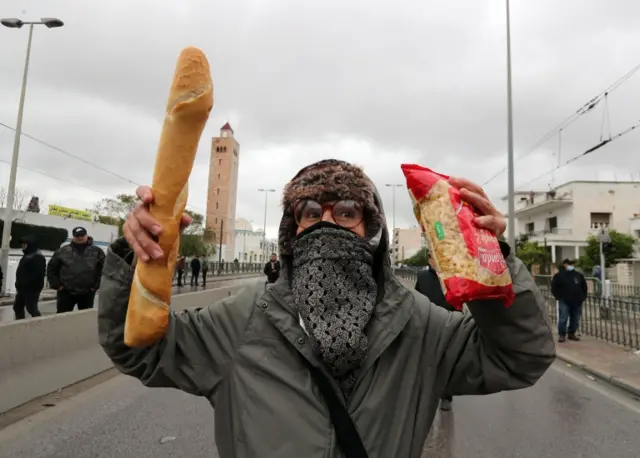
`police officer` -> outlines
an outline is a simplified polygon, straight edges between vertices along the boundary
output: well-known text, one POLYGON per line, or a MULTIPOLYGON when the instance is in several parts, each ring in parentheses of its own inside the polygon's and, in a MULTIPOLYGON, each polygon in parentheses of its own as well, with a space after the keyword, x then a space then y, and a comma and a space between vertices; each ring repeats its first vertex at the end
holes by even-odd
POLYGON ((80 310, 92 308, 96 292, 99 288, 105 257, 103 250, 93 244, 93 240, 87 235, 87 230, 83 227, 77 227, 73 229, 71 243, 58 249, 50 260, 47 269, 47 276, 50 287, 58 291, 57 296, 57 313, 72 312, 76 304, 80 310))

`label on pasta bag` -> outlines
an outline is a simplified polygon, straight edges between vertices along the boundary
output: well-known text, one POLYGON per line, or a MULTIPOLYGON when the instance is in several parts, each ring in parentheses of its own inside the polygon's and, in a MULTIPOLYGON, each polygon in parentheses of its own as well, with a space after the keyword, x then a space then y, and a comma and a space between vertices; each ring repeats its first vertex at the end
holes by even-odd
POLYGON ((478 230, 476 237, 478 255, 477 256, 478 262, 481 267, 496 275, 502 275, 507 268, 507 265, 499 245, 496 241, 495 236, 483 230, 478 230))

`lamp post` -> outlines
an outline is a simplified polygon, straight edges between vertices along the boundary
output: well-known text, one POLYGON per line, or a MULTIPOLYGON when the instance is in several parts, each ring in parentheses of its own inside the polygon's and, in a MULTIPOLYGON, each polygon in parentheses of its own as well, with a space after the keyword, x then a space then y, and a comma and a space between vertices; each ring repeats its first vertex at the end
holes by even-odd
POLYGON ((246 242, 247 228, 247 224, 251 224, 254 222, 245 220, 243 235, 243 257, 242 262, 244 263, 246 260, 246 242))
POLYGON ((515 209, 514 158, 513 123, 512 88, 511 55, 510 13, 510 0, 506 0, 506 6, 507 58, 507 114, 508 158, 508 224, 507 228, 508 234, 508 244, 515 253, 516 245, 515 209))
MULTIPOLYGON (((29 25, 29 32, 19 105, 15 132, 9 182, 8 186, 6 207, 4 217, 4 222, 0 250, 0 265, 6 277, 8 270, 8 262, 10 247, 10 240, 13 215, 13 208, 15 196, 15 191, 23 115, 29 64, 33 32, 34 25, 43 25, 49 28, 58 28, 64 25, 62 21, 56 18, 43 18, 39 21, 30 22, 21 20, 16 18, 2 18, 0 22, 3 26, 10 28, 19 29, 25 25, 29 25)), ((7 282, 3 282, 2 287, 2 293, 6 291, 7 282)))
POLYGON ((396 207, 395 203, 396 201, 395 197, 396 195, 395 191, 397 187, 402 187, 402 184, 385 184, 386 187, 391 187, 392 191, 392 222, 393 226, 392 235, 392 241, 391 239, 393 250, 393 259, 395 264, 397 255, 396 248, 394 244, 395 236, 395 231, 396 227, 395 219, 396 207))
POLYGON ((265 194, 265 204, 264 215, 263 238, 262 247, 263 261, 264 261, 266 246, 266 231, 267 217, 268 195, 271 192, 275 192, 275 189, 269 189, 261 188, 257 190, 260 192, 264 192, 265 194))

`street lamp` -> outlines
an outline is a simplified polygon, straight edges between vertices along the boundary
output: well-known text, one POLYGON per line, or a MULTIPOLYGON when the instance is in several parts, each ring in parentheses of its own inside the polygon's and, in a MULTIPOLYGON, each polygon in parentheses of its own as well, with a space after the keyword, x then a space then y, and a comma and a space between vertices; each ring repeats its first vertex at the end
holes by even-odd
POLYGON ((262 248, 263 260, 263 262, 265 258, 266 242, 266 231, 267 217, 268 195, 271 192, 275 192, 275 189, 267 189, 261 188, 257 190, 260 192, 264 192, 265 194, 265 205, 264 216, 263 237, 262 248))
POLYGON ((511 55, 510 13, 510 1, 506 0, 506 4, 507 62, 507 119, 508 151, 508 222, 507 230, 508 232, 508 243, 515 253, 516 248, 515 207, 514 158, 513 123, 512 88, 511 55))
MULTIPOLYGON (((10 28, 19 29, 25 25, 29 25, 29 31, 26 55, 23 76, 14 141, 9 181, 7 193, 7 198, 2 236, 0 248, 0 265, 6 277, 8 270, 8 262, 10 247, 10 239, 13 216, 13 210, 20 142, 27 80, 33 32, 34 25, 43 25, 49 28, 59 28, 65 24, 59 19, 55 18, 43 18, 39 21, 25 21, 15 18, 2 18, 0 22, 3 26, 10 28)), ((2 287, 2 293, 6 291, 7 282, 3 282, 2 287)))
POLYGON ((394 256, 393 257, 395 263, 397 255, 395 252, 396 248, 394 245, 396 224, 395 221, 395 212, 396 208, 395 201, 396 203, 395 195, 396 195, 395 191, 397 187, 402 187, 402 184, 385 184, 386 187, 392 187, 392 219, 393 223, 392 240, 392 244, 394 256))

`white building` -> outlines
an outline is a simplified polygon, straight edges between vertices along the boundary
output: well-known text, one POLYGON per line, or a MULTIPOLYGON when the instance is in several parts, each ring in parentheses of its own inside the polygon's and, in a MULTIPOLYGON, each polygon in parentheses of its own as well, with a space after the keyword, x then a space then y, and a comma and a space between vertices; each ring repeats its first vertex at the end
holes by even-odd
POLYGON ((527 234, 530 240, 545 244, 550 250, 552 263, 558 262, 565 258, 578 258, 583 253, 587 238, 591 235, 595 235, 601 228, 611 229, 619 232, 638 236, 640 232, 640 182, 618 182, 572 181, 557 187, 553 190, 546 192, 520 192, 515 195, 516 234, 527 234))
POLYGON ((393 232, 391 247, 391 259, 393 264, 399 263, 415 255, 423 246, 424 248, 426 242, 422 234, 421 228, 418 226, 414 226, 413 228, 407 229, 396 228, 393 232))
POLYGON ((264 233, 263 229, 254 230, 250 221, 243 219, 238 219, 235 223, 235 258, 242 262, 266 262, 270 257, 272 253, 278 253, 277 240, 266 238, 266 245, 263 245, 264 233))

